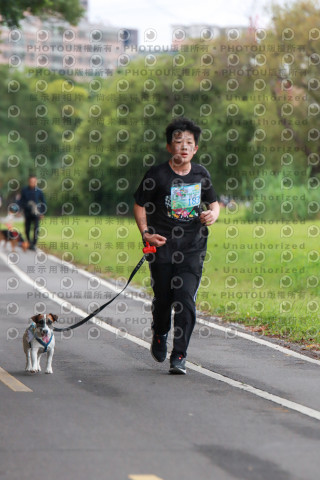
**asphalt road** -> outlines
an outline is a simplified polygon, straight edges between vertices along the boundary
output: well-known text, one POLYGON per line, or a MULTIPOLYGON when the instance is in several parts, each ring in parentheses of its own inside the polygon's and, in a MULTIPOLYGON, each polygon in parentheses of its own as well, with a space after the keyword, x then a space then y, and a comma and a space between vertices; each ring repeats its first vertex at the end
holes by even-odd
POLYGON ((13 391, 0 373, 0 412, 1 418, 0 463, 0 478, 7 480, 69 479, 148 480, 311 480, 319 477, 320 419, 320 364, 291 356, 255 342, 198 324, 190 343, 188 372, 186 376, 172 376, 168 374, 168 362, 157 364, 146 347, 150 341, 150 307, 133 289, 130 295, 122 295, 107 309, 99 315, 101 326, 91 322, 68 334, 56 333, 56 348, 53 360, 53 375, 26 373, 22 336, 35 309, 59 314, 61 326, 80 318, 69 310, 70 303, 85 312, 106 301, 107 285, 39 252, 19 252, 18 256, 2 250, 0 254, 0 302, 1 322, 0 367, 32 391, 13 391), (292 402, 292 407, 281 405, 281 400, 292 402), (242 385, 250 387, 248 391, 241 389, 242 385), (48 292, 55 292, 56 297, 49 296, 48 292))

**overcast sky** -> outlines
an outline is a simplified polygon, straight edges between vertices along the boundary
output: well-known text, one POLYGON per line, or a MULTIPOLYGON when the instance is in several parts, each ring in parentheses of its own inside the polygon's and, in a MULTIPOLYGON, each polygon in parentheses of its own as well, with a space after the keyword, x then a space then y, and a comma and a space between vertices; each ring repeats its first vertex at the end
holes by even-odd
MULTIPOLYGON (((146 44, 144 36, 146 31, 151 28, 158 34, 154 44, 161 45, 171 45, 171 24, 209 24, 221 26, 248 26, 250 16, 257 20, 257 27, 264 28, 268 23, 269 17, 264 7, 270 5, 271 1, 265 0, 89 0, 89 21, 94 22, 101 22, 105 24, 121 28, 134 28, 139 30, 139 44, 146 44)), ((283 1, 277 0, 277 4, 283 1)))

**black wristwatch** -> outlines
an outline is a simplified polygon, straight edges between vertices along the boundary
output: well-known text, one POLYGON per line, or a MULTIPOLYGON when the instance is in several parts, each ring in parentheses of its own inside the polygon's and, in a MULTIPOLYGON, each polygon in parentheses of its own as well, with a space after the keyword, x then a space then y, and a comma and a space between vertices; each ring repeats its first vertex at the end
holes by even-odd
POLYGON ((144 241, 144 234, 146 233, 150 233, 149 230, 150 229, 145 229, 142 233, 142 238, 144 241))

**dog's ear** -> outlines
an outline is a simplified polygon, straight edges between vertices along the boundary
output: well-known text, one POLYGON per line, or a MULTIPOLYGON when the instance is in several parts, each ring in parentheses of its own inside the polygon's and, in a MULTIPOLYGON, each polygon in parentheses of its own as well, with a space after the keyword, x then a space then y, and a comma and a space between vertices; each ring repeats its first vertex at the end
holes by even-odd
POLYGON ((42 317, 42 315, 40 314, 36 314, 38 315, 34 315, 33 317, 30 318, 34 321, 33 322, 37 323, 42 317))
POLYGON ((58 320, 58 316, 54 314, 50 313, 49 314, 49 315, 52 319, 53 323, 54 322, 58 320))

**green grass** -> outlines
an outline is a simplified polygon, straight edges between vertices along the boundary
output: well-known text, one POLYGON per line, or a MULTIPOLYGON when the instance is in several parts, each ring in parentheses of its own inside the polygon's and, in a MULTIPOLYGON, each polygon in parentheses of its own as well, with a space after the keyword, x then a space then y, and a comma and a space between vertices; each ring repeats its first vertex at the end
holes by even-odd
MULTIPOLYGON (((201 286, 198 293, 197 306, 204 314, 217 315, 228 321, 239 322, 249 325, 261 327, 265 333, 280 336, 289 340, 320 344, 319 257, 319 226, 316 220, 303 223, 249 223, 242 220, 240 215, 227 215, 224 211, 215 225, 211 227, 207 254, 201 286)), ((47 217, 42 223, 41 236, 39 246, 52 253, 81 265, 90 271, 106 277, 127 278, 142 255, 142 243, 134 220, 129 218, 95 217, 47 217)), ((145 263, 134 279, 134 283, 145 288, 151 293, 148 265, 145 263)))

